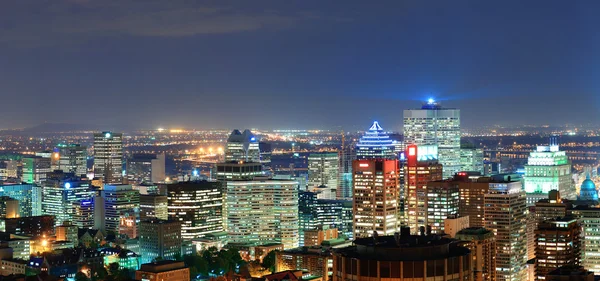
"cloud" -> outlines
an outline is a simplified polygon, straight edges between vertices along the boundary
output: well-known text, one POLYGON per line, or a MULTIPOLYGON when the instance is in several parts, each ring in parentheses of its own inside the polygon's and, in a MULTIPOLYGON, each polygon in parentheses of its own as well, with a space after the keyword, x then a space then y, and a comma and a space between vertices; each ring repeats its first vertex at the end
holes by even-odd
POLYGON ((195 1, 164 1, 148 0, 144 1, 122 0, 105 0, 99 1, 87 0, 33 1, 23 0, 16 3, 8 1, 0 2, 0 42, 11 43, 15 45, 52 45, 76 42, 98 37, 120 35, 155 37, 182 37, 206 34, 219 34, 256 31, 266 29, 276 30, 291 27, 301 21, 322 20, 307 12, 292 12, 284 13, 272 10, 262 10, 250 7, 239 9, 233 7, 199 4, 195 1))

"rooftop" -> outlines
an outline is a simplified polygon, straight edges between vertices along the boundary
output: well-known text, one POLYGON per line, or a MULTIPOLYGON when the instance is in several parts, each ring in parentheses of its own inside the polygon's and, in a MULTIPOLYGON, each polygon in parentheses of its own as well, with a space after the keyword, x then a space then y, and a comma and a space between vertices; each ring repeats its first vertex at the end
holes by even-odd
POLYGON ((363 238, 359 238, 354 241, 354 246, 342 248, 336 250, 337 254, 353 258, 370 260, 391 261, 414 261, 443 258, 467 255, 471 252, 466 248, 458 245, 458 240, 446 238, 436 235, 421 235, 397 234, 393 236, 384 236, 363 238))
POLYGON ((164 261, 160 261, 152 263, 142 264, 139 271, 157 273, 175 270, 186 268, 186 267, 183 261, 163 260, 164 261))

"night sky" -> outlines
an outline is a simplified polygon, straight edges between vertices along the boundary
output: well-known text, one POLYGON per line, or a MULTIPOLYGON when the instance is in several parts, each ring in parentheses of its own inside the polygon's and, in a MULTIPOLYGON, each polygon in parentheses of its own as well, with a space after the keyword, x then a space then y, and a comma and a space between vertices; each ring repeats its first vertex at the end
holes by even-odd
POLYGON ((61 122, 129 128, 149 128, 183 126, 190 128, 244 128, 279 129, 284 128, 367 129, 372 120, 379 120, 385 129, 401 129, 402 109, 419 107, 421 100, 435 96, 444 106, 461 108, 464 127, 491 125, 590 123, 597 124, 600 101, 600 1, 353 1, 177 1, 150 0, 138 1, 116 0, 20 0, 0 2, 0 128, 28 127, 44 122, 61 122))

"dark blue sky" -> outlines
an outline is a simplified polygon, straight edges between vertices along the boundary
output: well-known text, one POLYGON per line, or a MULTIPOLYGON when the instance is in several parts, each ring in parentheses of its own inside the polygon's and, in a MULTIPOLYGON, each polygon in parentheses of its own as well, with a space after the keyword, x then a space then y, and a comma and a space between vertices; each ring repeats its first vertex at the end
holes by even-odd
POLYGON ((442 100, 444 105, 461 108, 464 127, 498 124, 541 124, 596 123, 600 100, 600 62, 599 58, 600 42, 600 2, 596 1, 255 1, 70 0, 0 1, 0 128, 31 126, 44 122, 62 122, 148 128, 178 126, 202 128, 326 128, 367 129, 373 119, 379 120, 386 129, 400 129, 403 109, 417 107, 423 99, 432 96, 442 100))

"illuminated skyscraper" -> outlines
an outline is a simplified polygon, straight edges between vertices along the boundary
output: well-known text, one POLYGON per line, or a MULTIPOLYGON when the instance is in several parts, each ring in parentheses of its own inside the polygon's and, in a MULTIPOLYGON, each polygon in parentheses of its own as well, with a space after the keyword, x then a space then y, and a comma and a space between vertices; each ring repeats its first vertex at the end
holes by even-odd
POLYGON ((471 144, 462 144, 460 151, 460 165, 461 163, 460 170, 462 171, 466 171, 484 173, 484 154, 482 148, 477 148, 471 144))
POLYGON ((426 225, 431 227, 432 233, 436 234, 440 234, 444 233, 444 221, 451 216, 457 216, 459 208, 459 187, 457 183, 450 181, 432 181, 427 184, 426 206, 427 214, 427 218, 426 225))
POLYGON ((104 230, 117 232, 121 221, 121 218, 135 213, 136 209, 139 208, 139 192, 133 189, 131 185, 120 184, 118 185, 104 185, 103 189, 100 192, 100 197, 96 197, 94 200, 95 216, 95 220, 97 220, 96 227, 104 230))
POLYGON ((5 196, 12 198, 19 201, 19 217, 41 216, 42 212, 41 204, 42 200, 42 188, 36 185, 30 184, 5 184, 0 186, 0 197, 5 196))
POLYGON ((348 200, 352 200, 352 164, 355 159, 356 161, 356 155, 355 151, 352 146, 345 145, 344 142, 339 154, 340 156, 340 172, 339 187, 337 191, 337 199, 348 200))
POLYGON ((252 180, 250 181, 228 181, 226 194, 227 228, 230 243, 238 243, 252 245, 258 245, 270 243, 282 243, 285 249, 296 248, 299 244, 298 196, 297 187, 297 182, 284 180, 252 180))
POLYGON ((526 279, 527 247, 526 214, 527 213, 525 192, 522 189, 521 182, 508 180, 503 182, 494 182, 489 184, 489 190, 485 197, 484 217, 485 228, 494 232, 496 236, 497 247, 496 264, 496 280, 501 281, 522 281, 526 279))
POLYGON ((61 170, 66 173, 72 173, 80 177, 87 174, 87 147, 76 144, 60 144, 59 143, 52 154, 52 161, 53 165, 52 170, 61 170))
POLYGON ((437 146, 421 146, 409 145, 405 154, 407 158, 407 162, 405 168, 405 198, 406 198, 404 214, 407 222, 407 226, 410 227, 412 233, 416 234, 421 226, 427 226, 428 218, 428 208, 427 203, 428 199, 427 184, 432 181, 438 181, 442 179, 442 165, 437 162, 437 146))
POLYGON ((304 231, 314 230, 320 227, 326 227, 337 228, 340 234, 346 235, 348 238, 352 239, 353 235, 353 218, 352 214, 353 204, 352 200, 335 200, 317 199, 317 194, 312 192, 299 192, 299 203, 298 207, 299 211, 299 221, 300 243, 301 247, 304 240, 304 231))
POLYGON ((571 165, 565 152, 559 150, 559 146, 557 141, 554 137, 550 139, 550 146, 538 146, 536 151, 530 153, 527 164, 525 165, 524 188, 527 195, 527 205, 533 205, 541 199, 547 199, 549 190, 558 190, 563 198, 574 200, 576 199, 575 188, 571 178, 571 165))
POLYGON ((443 177, 446 178, 452 177, 455 173, 461 170, 460 155, 460 141, 461 137, 460 130, 460 109, 442 108, 440 104, 431 99, 421 107, 421 109, 404 110, 404 142, 407 146, 412 144, 417 146, 428 145, 433 145, 438 146, 439 158, 439 162, 443 167, 443 177))
POLYGON ((58 171, 51 173, 42 185, 42 211, 43 215, 51 215, 55 216, 55 222, 57 226, 62 224, 67 221, 73 221, 75 209, 73 208, 73 204, 79 201, 90 201, 95 195, 95 191, 90 189, 89 181, 77 177, 72 173, 65 173, 58 171))
POLYGON ((458 232, 455 238, 459 240, 463 241, 462 246, 469 248, 474 259, 473 262, 474 274, 475 276, 474 281, 492 281, 496 280, 496 240, 494 233, 484 228, 476 227, 469 227, 458 232))
POLYGON ((140 221, 157 218, 155 219, 168 220, 168 196, 150 194, 152 195, 140 195, 140 221))
POLYGON ((389 137, 388 133, 384 131, 377 121, 374 121, 372 125, 360 139, 356 146, 356 159, 397 159, 397 155, 395 151, 394 141, 389 137))
POLYGON ((318 192, 318 199, 336 199, 336 192, 339 185, 339 158, 337 153, 311 153, 308 157, 308 187, 309 191, 318 192))
POLYGON ((94 228, 94 197, 93 199, 78 201, 73 203, 73 209, 72 220, 73 224, 79 228, 90 229, 94 228))
POLYGON ((135 154, 130 158, 127 161, 126 173, 129 180, 139 183, 157 183, 162 182, 166 179, 165 170, 165 153, 159 154, 135 154))
POLYGON ((579 220, 583 227, 583 255, 582 253, 583 267, 597 274, 600 274, 600 243, 597 242, 600 241, 600 208, 598 208, 582 205, 574 208, 571 212, 573 216, 579 220))
POLYGON ((142 263, 150 263, 156 258, 160 257, 166 260, 174 260, 177 256, 181 256, 182 239, 181 234, 182 223, 179 221, 172 221, 153 219, 140 222, 140 231, 139 236, 140 252, 142 263))
POLYGON ((564 217, 562 218, 557 218, 541 222, 535 231, 535 256, 536 260, 535 269, 536 280, 545 280, 546 275, 555 268, 567 265, 576 266, 581 266, 581 255, 582 249, 581 238, 581 226, 575 217, 564 217))
POLYGON ((232 132, 228 138, 225 150, 225 161, 228 162, 233 161, 238 162, 240 161, 261 163, 259 144, 258 138, 253 135, 250 130, 246 129, 243 133, 236 129, 232 131, 232 132))
POLYGON ((369 237, 376 231, 379 235, 392 235, 399 230, 400 223, 398 219, 399 209, 398 160, 376 159, 362 159, 353 161, 353 216, 354 238, 369 237))
POLYGON ((123 169, 123 137, 122 133, 103 132, 94 134, 94 171, 95 177, 102 178, 104 183, 113 184, 118 184, 122 183, 123 169))
POLYGON ((31 184, 39 184, 43 182, 46 178, 47 173, 51 172, 51 159, 39 156, 23 157, 22 160, 23 170, 22 181, 31 184))
POLYGON ((183 182, 171 184, 167 184, 168 208, 169 219, 182 222, 182 239, 190 241, 197 238, 202 238, 208 234, 223 231, 223 190, 221 182, 196 181, 198 182, 183 182))

